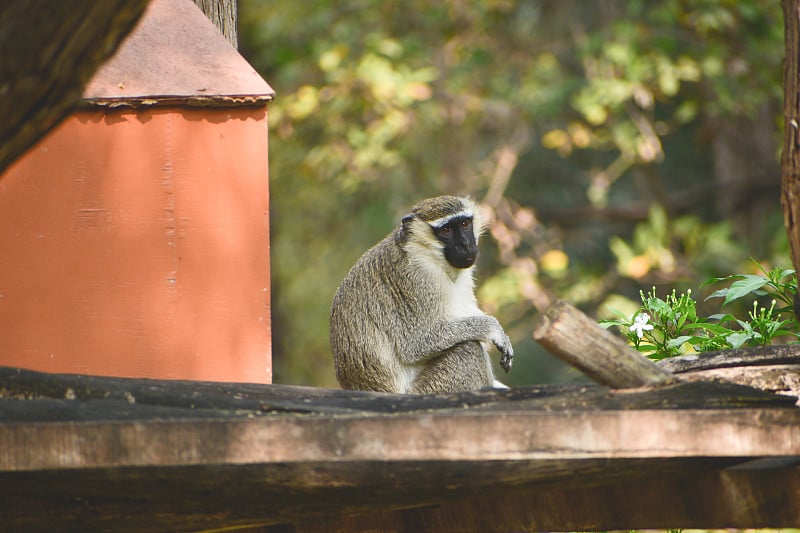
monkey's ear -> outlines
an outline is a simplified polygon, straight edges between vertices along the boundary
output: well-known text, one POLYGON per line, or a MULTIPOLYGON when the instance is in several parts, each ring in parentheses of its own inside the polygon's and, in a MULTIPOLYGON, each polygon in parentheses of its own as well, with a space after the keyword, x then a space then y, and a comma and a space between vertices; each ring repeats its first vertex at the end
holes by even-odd
POLYGON ((398 237, 403 240, 407 237, 410 232, 410 225, 415 215, 411 213, 404 216, 401 220, 401 224, 399 229, 399 233, 398 237))

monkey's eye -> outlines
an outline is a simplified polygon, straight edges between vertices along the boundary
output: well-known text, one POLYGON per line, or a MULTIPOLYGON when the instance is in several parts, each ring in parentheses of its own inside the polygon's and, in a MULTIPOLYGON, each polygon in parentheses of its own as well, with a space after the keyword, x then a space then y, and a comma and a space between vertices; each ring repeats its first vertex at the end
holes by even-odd
POLYGON ((443 226, 438 229, 438 231, 439 235, 444 236, 446 236, 450 234, 452 230, 449 226, 443 226))
POLYGON ((471 220, 467 219, 463 219, 460 223, 461 228, 463 228, 465 229, 470 227, 472 222, 471 220))

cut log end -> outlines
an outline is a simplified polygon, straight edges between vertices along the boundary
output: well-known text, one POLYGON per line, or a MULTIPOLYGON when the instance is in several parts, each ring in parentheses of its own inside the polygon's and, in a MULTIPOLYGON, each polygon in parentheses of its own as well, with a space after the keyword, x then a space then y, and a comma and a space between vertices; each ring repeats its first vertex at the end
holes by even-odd
POLYGON ((625 341, 599 326, 595 321, 567 302, 558 299, 537 317, 534 325, 533 338, 549 351, 587 375, 597 383, 615 388, 633 388, 658 385, 674 382, 676 378, 669 372, 662 369, 630 347, 625 341))

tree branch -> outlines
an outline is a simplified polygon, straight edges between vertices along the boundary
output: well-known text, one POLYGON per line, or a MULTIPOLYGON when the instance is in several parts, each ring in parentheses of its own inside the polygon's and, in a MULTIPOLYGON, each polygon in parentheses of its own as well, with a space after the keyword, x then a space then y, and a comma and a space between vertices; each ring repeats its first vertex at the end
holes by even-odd
POLYGON ((0 173, 63 119, 80 96, 83 88, 100 65, 112 55, 125 36, 131 31, 147 6, 149 0, 106 0, 99 2, 87 0, 64 0, 57 2, 46 0, 17 0, 0 3, 0 118, 0 173))

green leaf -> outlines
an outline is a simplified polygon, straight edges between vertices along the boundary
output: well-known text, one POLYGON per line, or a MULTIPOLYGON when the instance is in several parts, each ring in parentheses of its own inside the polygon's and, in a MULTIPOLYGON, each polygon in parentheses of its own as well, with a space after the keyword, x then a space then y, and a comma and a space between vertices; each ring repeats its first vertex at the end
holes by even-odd
POLYGON ((738 275, 731 275, 733 276, 720 277, 716 277, 708 279, 700 285, 701 288, 709 285, 725 281, 729 281, 732 279, 738 279, 741 277, 738 275))
POLYGON ((678 348, 686 342, 691 342, 698 337, 692 336, 683 335, 670 340, 667 344, 667 348, 674 349, 678 348))
POLYGON ((732 316, 733 315, 720 313, 721 314, 714 314, 709 316, 708 319, 711 320, 715 320, 721 323, 727 321, 731 320, 735 320, 736 319, 732 316))
POLYGON ((707 323, 699 323, 687 326, 688 330, 690 326, 693 329, 705 332, 711 337, 724 337, 734 332, 735 331, 724 327, 720 325, 707 323))
POLYGON ((704 301, 708 301, 709 299, 716 298, 721 298, 726 297, 729 290, 728 288, 724 288, 715 291, 708 296, 706 297, 704 301))
POLYGON ((736 332, 738 333, 733 333, 727 336, 726 339, 733 349, 737 349, 743 346, 745 343, 753 338, 753 335, 746 333, 736 332))
POLYGON ((733 301, 756 291, 760 289, 770 281, 762 276, 752 275, 744 275, 741 279, 731 284, 723 303, 725 305, 733 301))
POLYGON ((671 315, 672 310, 670 306, 664 301, 656 297, 646 299, 645 306, 650 313, 655 316, 651 318, 658 318, 667 317, 671 315))

